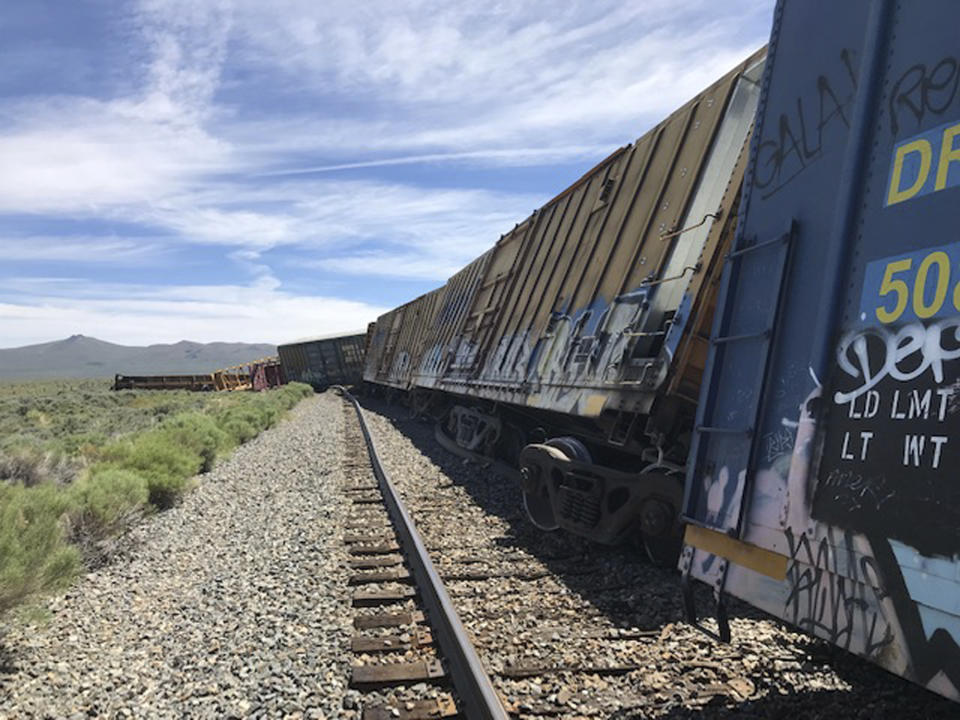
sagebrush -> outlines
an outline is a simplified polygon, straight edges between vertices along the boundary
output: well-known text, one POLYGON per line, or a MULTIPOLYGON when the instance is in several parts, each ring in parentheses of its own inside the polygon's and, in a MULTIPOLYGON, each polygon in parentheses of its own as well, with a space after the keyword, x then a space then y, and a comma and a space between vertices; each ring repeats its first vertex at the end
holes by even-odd
POLYGON ((82 567, 83 552, 125 529, 132 518, 172 506, 197 474, 209 471, 217 459, 277 422, 287 410, 314 391, 307 385, 295 383, 263 393, 202 393, 151 391, 110 392, 107 385, 91 381, 56 382, 0 386, 0 480, 0 613, 34 594, 67 585, 82 567))

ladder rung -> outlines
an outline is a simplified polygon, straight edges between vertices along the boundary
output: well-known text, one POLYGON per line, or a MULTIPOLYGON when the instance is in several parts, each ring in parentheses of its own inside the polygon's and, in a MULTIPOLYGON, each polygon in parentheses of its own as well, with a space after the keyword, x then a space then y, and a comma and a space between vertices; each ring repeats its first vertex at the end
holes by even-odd
POLYGON ((709 426, 697 426, 696 431, 702 433, 729 434, 736 434, 753 435, 753 427, 739 428, 713 427, 709 426))
POLYGON ((719 337, 712 340, 711 342, 716 345, 744 340, 760 338, 768 339, 771 335, 771 329, 767 329, 760 332, 726 336, 719 337))
POLYGON ((621 334, 625 337, 656 337, 665 336, 667 333, 667 331, 651 331, 649 332, 644 331, 640 332, 625 332, 621 334))
POLYGON ((731 251, 727 256, 729 258, 735 258, 740 256, 772 245, 781 242, 789 241, 792 234, 788 232, 773 239, 748 246, 731 251))

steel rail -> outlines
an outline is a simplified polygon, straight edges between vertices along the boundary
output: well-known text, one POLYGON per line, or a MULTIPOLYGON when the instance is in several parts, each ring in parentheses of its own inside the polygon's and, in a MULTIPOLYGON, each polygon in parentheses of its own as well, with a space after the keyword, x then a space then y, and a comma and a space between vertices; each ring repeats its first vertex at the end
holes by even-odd
POLYGON ((508 720, 509 716, 502 704, 461 622, 411 517, 380 460, 376 442, 367 424, 364 412, 356 399, 342 386, 334 386, 337 391, 355 407, 373 469, 408 563, 419 590, 438 644, 449 667, 451 679, 458 696, 460 709, 466 718, 481 720, 508 720))

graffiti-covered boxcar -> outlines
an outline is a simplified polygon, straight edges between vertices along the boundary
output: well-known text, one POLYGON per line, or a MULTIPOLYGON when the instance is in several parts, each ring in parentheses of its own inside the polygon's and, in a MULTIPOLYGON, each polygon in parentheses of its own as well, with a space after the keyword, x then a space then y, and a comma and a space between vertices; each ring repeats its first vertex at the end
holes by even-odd
POLYGON ((720 599, 728 592, 953 699, 960 688, 960 493, 956 475, 960 462, 960 243, 953 240, 960 203, 959 4, 945 0, 917 3, 792 1, 778 3, 734 246, 725 268, 691 452, 684 510, 689 523, 680 567, 686 576, 710 583, 720 599))
POLYGON ((667 562, 680 550, 679 515, 683 491, 683 474, 722 256, 732 237, 749 134, 757 105, 764 55, 761 49, 632 144, 621 148, 500 238, 492 248, 453 276, 445 285, 379 317, 371 332, 364 377, 370 383, 411 392, 416 409, 438 417, 438 440, 463 454, 497 458, 519 467, 529 518, 544 529, 563 528, 605 543, 640 538, 652 556, 667 562))
POLYGON ((960 183, 960 67, 956 43, 960 6, 948 0, 911 4, 880 0, 779 0, 768 52, 760 51, 632 144, 620 149, 514 228, 442 287, 384 315, 370 328, 365 380, 409 392, 416 410, 437 418, 437 439, 453 451, 513 465, 530 519, 545 531, 561 528, 607 543, 639 536, 652 557, 668 562, 680 552, 687 612, 698 623, 692 581, 709 582, 718 602, 713 632, 729 636, 722 598, 727 592, 953 699, 960 697, 960 498, 953 475, 960 464, 960 245, 950 240, 960 183))
POLYGON ((334 334, 320 337, 304 339, 278 346, 278 352, 283 373, 287 381, 311 384, 316 390, 322 390, 332 384, 352 385, 360 382, 362 378, 366 343, 366 332, 358 331, 353 333, 334 334))

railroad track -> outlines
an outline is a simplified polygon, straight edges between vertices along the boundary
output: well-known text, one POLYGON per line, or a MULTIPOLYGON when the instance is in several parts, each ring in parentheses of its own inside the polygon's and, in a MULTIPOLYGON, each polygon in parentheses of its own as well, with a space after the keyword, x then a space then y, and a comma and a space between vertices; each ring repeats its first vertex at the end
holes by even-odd
POLYGON ((360 405, 344 388, 337 389, 356 412, 357 423, 345 423, 347 450, 344 490, 351 499, 352 514, 347 523, 345 536, 352 576, 355 633, 350 647, 356 658, 350 681, 351 688, 363 691, 364 720, 437 718, 457 715, 472 719, 506 719, 508 715, 476 653, 411 518, 381 462, 376 445, 360 405))
MULTIPOLYGON (((434 559, 435 566, 510 716, 532 720, 549 718, 674 717, 706 712, 706 716, 738 713, 765 715, 803 711, 822 714, 832 692, 849 691, 852 676, 864 679, 857 691, 865 701, 877 687, 885 687, 889 677, 804 636, 778 625, 747 606, 731 603, 734 643, 716 644, 684 623, 679 577, 675 571, 652 566, 638 548, 605 548, 564 533, 540 533, 524 518, 517 485, 497 478, 491 469, 456 458, 437 445, 430 426, 409 417, 400 408, 369 400, 368 418, 384 453, 384 460, 434 559)), ((706 603, 709 588, 697 588, 706 603)))
MULTIPOLYGON (((472 705, 464 701, 448 651, 424 622, 442 616, 425 602, 417 572, 403 564, 411 555, 425 558, 431 567, 428 585, 445 584, 446 607, 456 605, 478 654, 492 678, 483 681, 500 703, 476 717, 605 717, 626 707, 679 704, 696 708, 719 697, 743 701, 756 691, 752 681, 719 662, 702 659, 680 672, 669 672, 670 654, 651 660, 650 649, 676 645, 673 626, 660 621, 663 615, 679 616, 679 593, 674 586, 652 581, 649 572, 664 575, 636 553, 597 548, 569 535, 545 535, 530 529, 529 539, 537 545, 533 554, 523 542, 506 542, 501 528, 479 531, 484 500, 464 495, 460 486, 410 482, 404 488, 426 539, 416 539, 417 552, 411 554, 401 536, 394 540, 392 518, 400 517, 399 527, 412 527, 397 490, 384 471, 366 417, 351 397, 361 423, 347 423, 348 490, 354 509, 345 535, 353 568, 354 604, 368 607, 356 616, 354 648, 362 665, 354 671, 352 687, 372 691, 363 698, 364 718, 443 717, 459 712, 470 718, 472 705), (377 695, 375 689, 401 684, 406 695, 377 695), (383 507, 378 488, 397 506, 392 512, 383 507), (589 602, 575 590, 590 587, 589 602), (451 519, 464 530, 458 535, 451 531, 451 519), (446 680, 453 684, 453 694, 442 691, 446 680), (420 688, 419 699, 411 700, 411 688, 420 688)), ((458 620, 457 643, 465 643, 467 635, 458 620)), ((504 485, 493 480, 486 486, 492 489, 504 485)), ((518 516, 518 528, 529 525, 518 516)), ((388 461, 396 469, 396 457, 388 461)))
MULTIPOLYGON (((831 716, 840 697, 848 707, 872 706, 879 694, 924 695, 905 683, 891 689, 889 676, 804 635, 790 631, 743 604, 730 604, 735 641, 718 645, 682 622, 682 602, 677 572, 652 566, 638 549, 601 547, 564 533, 539 533, 524 517, 516 484, 498 478, 490 468, 464 461, 436 445, 431 426, 409 418, 405 411, 370 400, 366 434, 375 434, 394 496, 399 494, 418 527, 420 549, 432 557, 433 574, 439 576, 500 701, 499 712, 519 720, 664 717, 803 714, 831 716)), ((475 716, 462 700, 455 675, 433 625, 435 614, 422 602, 414 571, 401 564, 409 554, 391 533, 388 512, 372 489, 375 483, 359 424, 348 423, 348 472, 354 511, 347 534, 352 562, 370 559, 354 568, 355 604, 373 606, 357 609, 358 649, 355 686, 370 690, 362 699, 365 718, 475 716)))

